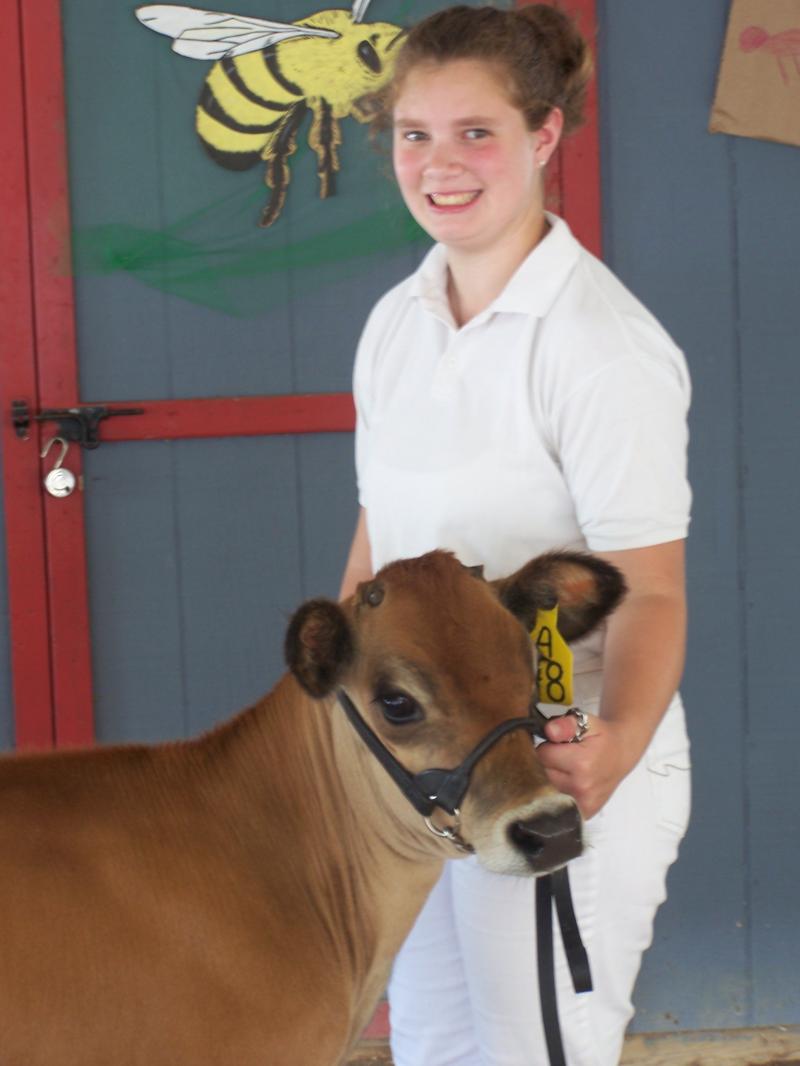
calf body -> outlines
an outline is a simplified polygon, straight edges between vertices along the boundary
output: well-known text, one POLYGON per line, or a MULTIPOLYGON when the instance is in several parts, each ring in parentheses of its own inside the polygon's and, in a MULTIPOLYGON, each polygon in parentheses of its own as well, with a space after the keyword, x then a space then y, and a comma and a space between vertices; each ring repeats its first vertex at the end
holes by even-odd
MULTIPOLYGON (((259 703, 204 737, 182 743, 4 758, 0 765, 0 1065, 9 1066, 335 1066, 343 1062, 374 1009, 394 956, 447 858, 458 854, 452 844, 433 836, 342 715, 334 694, 343 687, 382 741, 411 772, 456 765, 497 723, 528 713, 533 693, 531 654, 525 630, 501 602, 510 602, 521 619, 540 600, 574 598, 575 636, 612 607, 622 588, 609 567, 583 558, 548 557, 493 588, 445 553, 388 567, 343 606, 317 601, 298 611, 287 640, 291 672, 259 703)), ((548 785, 527 732, 505 735, 476 767, 461 813, 461 834, 487 865, 507 873, 542 872, 572 855, 520 848, 510 827, 566 815, 578 824, 574 805, 548 785)))

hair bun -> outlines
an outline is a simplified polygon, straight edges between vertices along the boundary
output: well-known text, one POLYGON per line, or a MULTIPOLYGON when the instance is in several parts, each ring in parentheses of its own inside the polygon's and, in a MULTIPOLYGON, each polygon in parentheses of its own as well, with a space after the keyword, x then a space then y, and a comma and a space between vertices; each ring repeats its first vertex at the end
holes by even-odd
POLYGON ((544 3, 537 3, 514 9, 514 15, 528 25, 536 37, 537 49, 541 56, 549 58, 552 83, 551 103, 562 110, 564 117, 564 133, 570 132, 583 122, 586 92, 594 70, 593 58, 588 44, 571 17, 552 5, 544 3))
POLYGON ((412 27, 397 54, 392 82, 381 95, 376 128, 389 125, 393 104, 410 70, 422 63, 440 64, 464 59, 490 63, 504 78, 512 103, 523 113, 529 130, 539 129, 555 106, 564 115, 564 133, 570 132, 582 123, 586 92, 593 68, 589 47, 570 17, 550 4, 538 3, 520 8, 505 9, 488 6, 471 7, 462 4, 437 11, 412 27))

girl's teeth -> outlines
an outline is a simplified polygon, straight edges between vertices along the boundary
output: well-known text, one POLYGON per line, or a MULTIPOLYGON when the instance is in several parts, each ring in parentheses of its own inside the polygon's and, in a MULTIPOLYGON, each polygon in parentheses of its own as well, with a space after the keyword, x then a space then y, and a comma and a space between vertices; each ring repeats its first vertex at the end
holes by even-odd
POLYGON ((431 199, 436 206, 459 206, 467 204, 475 198, 478 193, 472 192, 465 192, 463 193, 439 194, 431 194, 431 199))

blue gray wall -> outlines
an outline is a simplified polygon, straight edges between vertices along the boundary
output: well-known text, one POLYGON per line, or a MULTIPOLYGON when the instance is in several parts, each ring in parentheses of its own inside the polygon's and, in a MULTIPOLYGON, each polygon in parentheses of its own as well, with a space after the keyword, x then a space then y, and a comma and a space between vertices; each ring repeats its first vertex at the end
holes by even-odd
MULTIPOLYGON (((607 262, 660 318, 686 351, 695 384, 690 467, 696 499, 689 549, 690 643, 684 690, 694 750, 696 812, 637 988, 637 1030, 799 1023, 796 962, 800 955, 796 904, 800 865, 800 794, 794 772, 800 732, 792 688, 798 494, 797 357, 800 149, 706 133, 728 7, 727 0, 599 0, 604 236, 607 262)), ((342 179, 336 202, 317 202, 313 158, 301 148, 292 164, 293 182, 284 216, 266 240, 247 216, 263 196, 260 174, 230 175, 212 168, 194 143, 190 114, 203 66, 173 57, 164 40, 129 26, 131 4, 70 0, 64 13, 73 108, 70 118, 82 394, 85 400, 346 389, 359 325, 377 294, 413 267, 422 247, 400 232, 381 249, 356 248, 358 213, 392 211, 396 202, 356 123, 345 124, 342 179), (339 262, 320 248, 302 244, 322 230, 339 235, 339 262), (80 28, 88 16, 104 22, 89 42, 80 28), (231 267, 222 279, 206 268, 216 255, 231 267), (246 257, 251 247, 266 256, 260 273, 246 257), (161 248, 172 257, 167 267, 157 264, 161 248)), ((335 593, 356 512, 349 436, 322 436, 114 445, 87 456, 87 509, 98 733, 101 739, 175 737, 206 727, 267 689, 280 674, 282 633, 288 613, 307 595, 335 593)), ((11 740, 4 574, 0 577, 0 741, 11 740)), ((417 9, 387 0, 378 17, 407 22, 417 9)))
POLYGON ((728 8, 727 1, 600 0, 600 37, 605 257, 624 281, 658 314, 687 353, 694 384, 690 463, 696 502, 689 545, 690 634, 685 692, 694 751, 694 817, 639 985, 637 1028, 655 1030, 800 1022, 796 967, 800 954, 797 884, 800 877, 800 796, 796 768, 800 729, 791 683, 796 641, 797 528, 800 510, 797 468, 800 454, 797 304, 800 293, 800 148, 706 133, 728 8))
MULTIPOLYGON (((169 41, 136 23, 129 0, 72 0, 64 9, 77 330, 82 398, 127 400, 349 391, 353 353, 367 308, 392 281, 412 269, 419 255, 421 234, 409 226, 394 189, 381 175, 386 161, 368 147, 365 128, 351 119, 343 121, 337 194, 323 203, 305 123, 290 163, 291 181, 281 217, 267 232, 256 225, 267 198, 263 164, 245 173, 228 172, 209 161, 194 132, 194 107, 210 65, 173 54, 169 41)), ((310 595, 335 595, 356 515, 350 434, 120 444, 86 455, 86 498, 97 738, 152 740, 198 732, 264 693, 283 672, 282 638, 290 612, 310 595)), ((417 16, 406 0, 387 0, 377 18, 404 23, 417 16)), ((290 21, 299 16, 295 0, 272 0, 269 17, 290 21)), ((236 6, 236 12, 257 14, 261 3, 236 6)))

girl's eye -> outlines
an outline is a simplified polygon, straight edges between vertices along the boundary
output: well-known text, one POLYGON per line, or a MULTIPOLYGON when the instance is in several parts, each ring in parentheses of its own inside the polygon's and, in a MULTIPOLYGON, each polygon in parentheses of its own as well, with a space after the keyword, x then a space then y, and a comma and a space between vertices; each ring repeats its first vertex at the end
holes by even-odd
POLYGON ((384 717, 389 723, 396 725, 404 725, 420 721, 424 716, 421 708, 415 700, 405 693, 398 691, 383 693, 375 699, 375 703, 379 706, 384 717))
POLYGON ((405 141, 416 142, 424 140, 426 136, 423 131, 415 130, 407 130, 402 133, 402 137, 405 141))
POLYGON ((465 137, 469 140, 476 140, 485 138, 489 136, 489 131, 481 128, 476 128, 472 129, 465 130, 465 137))

